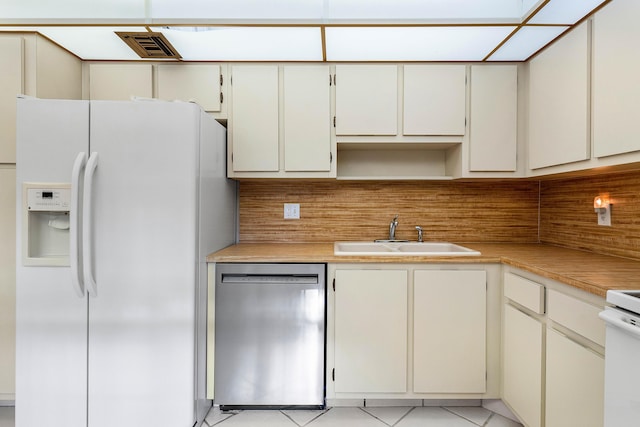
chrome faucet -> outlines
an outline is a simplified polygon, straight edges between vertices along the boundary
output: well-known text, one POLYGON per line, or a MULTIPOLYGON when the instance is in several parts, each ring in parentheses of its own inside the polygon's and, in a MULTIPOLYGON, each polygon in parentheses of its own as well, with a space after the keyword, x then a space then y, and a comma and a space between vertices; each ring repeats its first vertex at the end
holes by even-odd
POLYGON ((418 235, 418 242, 423 242, 423 231, 422 227, 418 226, 415 226, 416 231, 417 229, 418 235))
POLYGON ((398 214, 396 214, 394 218, 390 223, 389 230, 389 240, 391 241, 396 240, 395 236, 395 232, 398 225, 398 214))

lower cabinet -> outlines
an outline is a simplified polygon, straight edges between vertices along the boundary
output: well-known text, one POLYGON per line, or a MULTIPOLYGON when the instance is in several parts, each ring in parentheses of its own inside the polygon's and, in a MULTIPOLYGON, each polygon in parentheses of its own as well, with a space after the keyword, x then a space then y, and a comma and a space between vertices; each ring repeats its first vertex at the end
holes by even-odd
POLYGON ((414 271, 413 361, 413 390, 418 393, 485 393, 486 387, 486 271, 414 271))
POLYGON ((456 269, 444 265, 439 269, 417 265, 335 264, 329 266, 327 353, 327 398, 329 402, 342 399, 474 399, 499 397, 499 331, 500 306, 499 277, 499 266, 486 266, 491 273, 493 283, 488 286, 488 272, 477 265, 456 269))
POLYGON ((503 400, 527 427, 602 427, 604 416, 604 361, 605 327, 598 315, 606 303, 603 298, 551 280, 538 277, 513 269, 506 269, 504 276, 503 346, 503 400))
POLYGON ((335 280, 335 392, 405 392, 407 388, 407 270, 337 270, 335 280))
POLYGON ((602 427, 604 418, 603 406, 604 398, 604 357, 577 343, 563 334, 553 329, 548 329, 546 343, 546 427, 602 427))
POLYGON ((507 304, 504 309, 503 350, 503 398, 524 424, 530 427, 542 425, 542 399, 543 351, 544 327, 538 320, 507 304))

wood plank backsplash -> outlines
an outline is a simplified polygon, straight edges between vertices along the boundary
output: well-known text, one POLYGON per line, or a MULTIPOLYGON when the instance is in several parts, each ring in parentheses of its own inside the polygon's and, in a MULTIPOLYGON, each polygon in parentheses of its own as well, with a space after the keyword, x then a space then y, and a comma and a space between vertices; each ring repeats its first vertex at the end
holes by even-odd
POLYGON ((540 238, 541 242, 601 253, 640 259, 640 172, 636 171, 588 177, 542 181, 540 193, 540 238), (597 225, 597 217, 593 207, 594 196, 608 194, 613 204, 611 227, 597 225))
POLYGON ((538 242, 538 215, 539 183, 535 181, 420 181, 261 181, 240 181, 239 200, 239 242, 319 242, 384 239, 388 237, 389 223, 395 214, 399 214, 399 224, 396 238, 417 240, 416 224, 424 227, 424 241, 483 242, 538 242), (300 220, 283 220, 283 203, 300 203, 301 216, 300 220))

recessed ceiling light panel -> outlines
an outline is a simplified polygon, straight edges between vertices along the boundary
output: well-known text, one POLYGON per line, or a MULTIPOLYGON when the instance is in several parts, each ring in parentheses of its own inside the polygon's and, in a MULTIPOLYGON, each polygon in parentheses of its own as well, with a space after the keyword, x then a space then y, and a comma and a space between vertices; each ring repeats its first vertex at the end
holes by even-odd
POLYGON ((548 4, 528 21, 528 24, 554 24, 573 25, 605 1, 606 0, 551 0, 548 4))
POLYGON ((168 28, 159 29, 167 38, 182 56, 184 60, 244 61, 322 61, 322 47, 320 29, 316 27, 209 27, 210 31, 182 31, 178 29, 168 28))
POLYGON ((492 61, 523 61, 527 59, 532 55, 571 27, 565 26, 524 26, 487 60, 492 61))
POLYGON ((330 27, 325 29, 327 60, 334 61, 480 61, 498 44, 514 30, 514 26, 496 26, 492 27, 474 26, 464 27, 330 27))

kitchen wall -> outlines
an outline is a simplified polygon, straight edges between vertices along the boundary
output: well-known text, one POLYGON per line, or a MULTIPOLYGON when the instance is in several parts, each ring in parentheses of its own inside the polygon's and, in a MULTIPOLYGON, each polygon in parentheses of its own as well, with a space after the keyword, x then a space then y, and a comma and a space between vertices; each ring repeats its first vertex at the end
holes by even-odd
POLYGON ((395 214, 399 214, 398 238, 416 240, 417 235, 414 226, 423 226, 425 240, 464 242, 538 242, 538 207, 539 185, 537 181, 505 181, 387 181, 383 182, 343 181, 240 181, 240 215, 240 242, 322 242, 342 240, 368 240, 388 238, 389 223, 395 214), (300 220, 283 220, 283 203, 300 203, 301 216, 300 220))
POLYGON ((540 195, 540 238, 541 242, 602 253, 640 259, 640 171, 610 174, 601 174, 596 176, 542 181, 540 195), (597 226, 597 217, 592 205, 594 197, 608 193, 613 204, 612 213, 612 227, 597 226))

